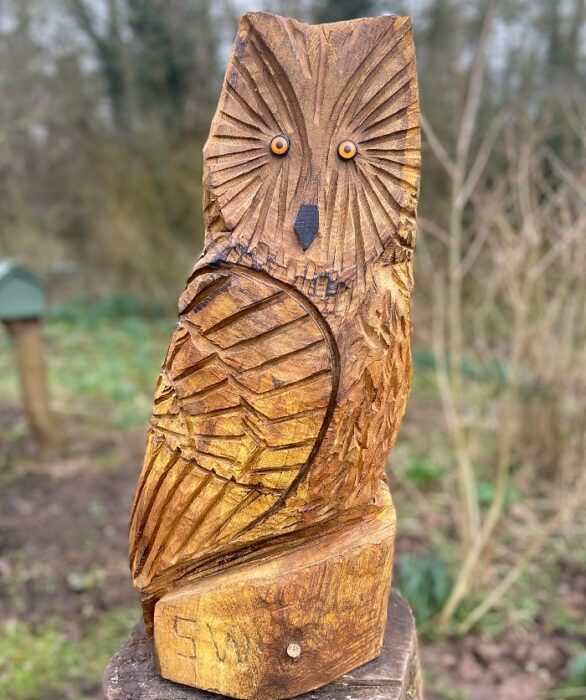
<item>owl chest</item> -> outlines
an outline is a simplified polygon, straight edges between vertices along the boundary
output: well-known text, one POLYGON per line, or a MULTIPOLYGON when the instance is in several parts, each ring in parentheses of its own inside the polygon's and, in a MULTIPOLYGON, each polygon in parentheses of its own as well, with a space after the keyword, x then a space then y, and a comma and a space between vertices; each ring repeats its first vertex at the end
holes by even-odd
POLYGON ((292 285, 268 273, 232 263, 202 264, 192 278, 180 302, 180 321, 167 363, 167 373, 177 409, 197 444, 197 460, 251 485, 258 479, 279 490, 288 488, 316 453, 334 417, 349 403, 360 408, 361 415, 385 411, 382 389, 391 348, 390 329, 392 305, 384 295, 360 294, 348 288, 333 296, 317 285, 292 285))

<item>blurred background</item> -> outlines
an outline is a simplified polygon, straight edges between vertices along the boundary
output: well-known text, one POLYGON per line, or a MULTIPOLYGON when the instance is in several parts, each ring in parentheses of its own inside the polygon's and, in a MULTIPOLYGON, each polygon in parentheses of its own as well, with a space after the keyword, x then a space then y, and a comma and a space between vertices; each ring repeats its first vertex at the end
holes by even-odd
POLYGON ((98 698, 102 668, 139 616, 138 600, 131 588, 126 555, 127 518, 141 462, 154 385, 174 321, 176 300, 202 245, 201 154, 240 13, 261 8, 307 21, 324 22, 382 13, 413 15, 423 115, 423 165, 414 298, 414 387, 403 429, 387 469, 399 516, 395 585, 409 600, 417 616, 428 700, 520 700, 586 698, 586 4, 577 0, 233 0, 0 0, 0 257, 26 267, 44 280, 49 305, 42 329, 53 415, 49 433, 33 440, 20 394, 14 348, 19 338, 0 329, 0 697, 9 700, 98 698))

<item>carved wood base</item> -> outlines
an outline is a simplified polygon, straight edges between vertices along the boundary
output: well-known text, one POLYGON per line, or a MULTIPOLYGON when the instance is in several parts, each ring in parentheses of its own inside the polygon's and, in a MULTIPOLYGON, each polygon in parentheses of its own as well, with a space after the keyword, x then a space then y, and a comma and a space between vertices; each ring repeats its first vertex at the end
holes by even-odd
MULTIPOLYGON (((389 600, 387 625, 382 652, 376 659, 326 686, 302 696, 298 700, 423 700, 421 685, 414 620, 408 605, 396 592, 392 592, 389 600)), ((219 696, 162 679, 157 670, 152 638, 147 635, 142 621, 112 659, 104 673, 104 695, 106 700, 215 700, 221 700, 219 696)))
POLYGON ((391 574, 395 520, 393 508, 387 508, 377 517, 346 530, 313 540, 308 544, 287 554, 209 577, 165 596, 155 606, 154 639, 161 675, 169 680, 246 700, 272 700, 292 697, 326 684, 378 656, 382 647, 391 574))

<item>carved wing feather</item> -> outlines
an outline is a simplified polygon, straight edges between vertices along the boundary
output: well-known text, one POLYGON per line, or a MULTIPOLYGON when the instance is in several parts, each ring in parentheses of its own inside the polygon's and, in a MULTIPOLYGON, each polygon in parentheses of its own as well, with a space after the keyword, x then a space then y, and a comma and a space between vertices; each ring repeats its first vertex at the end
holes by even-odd
POLYGON ((131 518, 130 553, 134 577, 141 588, 167 569, 236 544, 241 533, 261 520, 264 514, 281 506, 286 495, 305 474, 323 438, 336 395, 339 370, 335 343, 319 312, 297 291, 265 275, 233 265, 196 273, 181 300, 179 322, 173 335, 157 388, 145 460, 131 518))

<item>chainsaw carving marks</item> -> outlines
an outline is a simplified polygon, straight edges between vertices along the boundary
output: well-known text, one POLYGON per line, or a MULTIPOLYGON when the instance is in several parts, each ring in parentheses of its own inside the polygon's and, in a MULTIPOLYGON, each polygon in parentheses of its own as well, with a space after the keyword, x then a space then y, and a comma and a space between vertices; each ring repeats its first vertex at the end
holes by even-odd
POLYGON ((325 274, 364 284, 364 272, 368 262, 381 255, 384 249, 392 246, 396 262, 410 258, 414 242, 420 151, 420 135, 416 70, 410 19, 403 17, 381 17, 314 27, 259 12, 243 18, 204 155, 204 178, 206 194, 206 227, 210 233, 208 245, 245 256, 291 268, 288 251, 296 251, 296 274, 309 278, 325 274), (320 231, 304 253, 294 234, 295 221, 301 206, 317 206, 320 231), (290 146, 285 155, 274 155, 267 146, 278 133, 288 137, 290 146), (347 140, 356 145, 356 156, 345 161, 338 154, 338 145, 347 140))
POLYGON ((306 474, 322 442, 335 405, 340 369, 336 344, 319 312, 296 290, 261 273, 234 266, 200 269, 190 281, 180 304, 180 320, 174 332, 156 392, 151 430, 131 521, 131 563, 136 583, 144 589, 160 574, 218 550, 234 547, 242 536, 280 506, 306 474))
POLYGON ((166 678, 247 700, 271 700, 306 692, 372 659, 380 652, 392 561, 395 515, 383 469, 399 429, 411 383, 410 304, 420 141, 415 57, 410 19, 390 16, 311 26, 265 13, 249 13, 242 18, 204 155, 205 248, 179 302, 179 316, 157 386, 146 454, 131 516, 130 558, 135 586, 140 590, 147 629, 153 633, 161 672, 166 678), (292 645, 302 653, 293 657, 285 651, 292 645))

